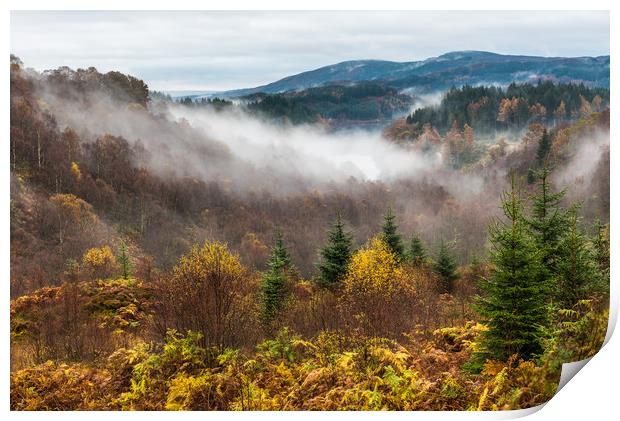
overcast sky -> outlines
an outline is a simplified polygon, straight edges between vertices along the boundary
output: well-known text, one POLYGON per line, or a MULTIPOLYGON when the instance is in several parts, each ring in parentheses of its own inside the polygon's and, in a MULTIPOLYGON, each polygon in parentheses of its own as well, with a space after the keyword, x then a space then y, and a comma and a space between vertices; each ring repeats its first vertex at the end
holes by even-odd
POLYGON ((609 12, 542 12, 420 12, 140 12, 36 12, 20 11, 11 13, 11 51, 22 59, 26 66, 41 70, 67 65, 73 68, 94 66, 101 71, 118 70, 144 79, 153 90, 218 90, 258 86, 292 74, 343 61, 355 59, 378 59, 400 61, 419 60, 457 50, 482 50, 500 53, 551 56, 596 56, 609 54, 609 12))

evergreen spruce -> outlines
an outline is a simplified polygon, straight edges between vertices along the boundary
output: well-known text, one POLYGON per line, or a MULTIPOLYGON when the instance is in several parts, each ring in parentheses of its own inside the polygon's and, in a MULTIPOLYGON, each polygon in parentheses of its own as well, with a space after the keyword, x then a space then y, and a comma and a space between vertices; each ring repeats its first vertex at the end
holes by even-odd
POLYGON ((409 253, 409 260, 412 264, 416 266, 420 266, 425 263, 427 258, 426 251, 422 242, 420 238, 417 234, 413 234, 410 242, 409 253))
POLYGON ((595 224, 595 235, 593 242, 595 257, 599 271, 604 277, 609 278, 610 268, 610 251, 609 226, 602 224, 598 219, 595 224))
POLYGON ((284 245, 282 233, 277 229, 274 245, 272 248, 267 270, 263 275, 262 293, 263 297, 263 301, 262 318, 264 323, 268 324, 275 319, 282 308, 286 297, 286 291, 287 271, 290 267, 291 261, 289 252, 284 245))
POLYGON ((119 247, 119 252, 117 257, 117 261, 121 268, 121 274, 123 279, 128 280, 132 277, 133 265, 130 258, 128 251, 128 247, 124 241, 122 241, 119 247))
POLYGON ((474 268, 478 268, 480 267, 482 263, 477 253, 474 252, 471 257, 470 263, 470 267, 474 268))
POLYGON ((551 148, 552 140, 550 135, 546 129, 544 129, 543 134, 539 142, 536 156, 538 165, 540 166, 544 165, 551 148))
POLYGON ((457 266, 451 251, 444 241, 442 239, 439 249, 436 261, 435 260, 434 269, 441 281, 441 293, 451 293, 453 288, 453 281, 458 277, 456 272, 457 266))
POLYGON ((401 237, 398 233, 398 226, 395 222, 395 216, 393 213, 391 208, 388 208, 388 210, 384 217, 384 221, 382 227, 382 240, 387 244, 389 248, 395 255, 399 261, 402 261, 404 257, 404 247, 403 242, 401 237))
POLYGON ((560 307, 566 309, 572 309, 580 300, 587 299, 593 291, 599 291, 601 286, 601 277, 598 270, 594 254, 590 247, 586 238, 579 230, 577 225, 578 219, 574 210, 569 219, 568 230, 559 247, 559 253, 561 257, 558 261, 556 266, 557 274, 556 286, 557 290, 556 296, 560 307))
POLYGON ((540 283, 540 258, 535 243, 529 234, 523 215, 523 205, 515 186, 515 182, 513 177, 511 191, 502 195, 502 208, 508 222, 498 222, 490 227, 490 238, 492 245, 490 259, 494 266, 488 279, 483 279, 479 285, 484 295, 478 299, 477 307, 488 329, 483 333, 480 350, 475 355, 481 361, 487 359, 505 361, 514 354, 518 354, 521 358, 530 359, 542 352, 542 338, 547 319, 547 313, 545 299, 545 290, 540 283))
POLYGON ((291 265, 291 258, 290 253, 286 247, 285 248, 284 242, 283 235, 280 229, 277 229, 275 235, 275 240, 274 245, 272 251, 272 255, 282 262, 283 267, 288 269, 291 265))
POLYGON ((538 180, 538 193, 532 197, 532 216, 527 220, 530 230, 540 254, 540 258, 542 266, 540 274, 540 283, 556 292, 558 288, 554 288, 553 281, 556 277, 556 267, 559 257, 559 252, 558 248, 563 236, 567 229, 567 212, 561 208, 560 203, 565 194, 565 190, 558 192, 553 192, 552 187, 549 181, 550 170, 545 167, 536 173, 538 180))
POLYGON ((319 270, 319 282, 321 286, 328 287, 333 287, 338 285, 347 272, 349 262, 351 257, 352 249, 352 236, 344 230, 344 223, 341 216, 339 212, 331 229, 328 234, 328 239, 326 245, 322 248, 320 252, 322 259, 317 266, 319 270))
POLYGON ((530 184, 534 184, 536 180, 536 172, 533 168, 529 168, 527 174, 527 183, 530 184))

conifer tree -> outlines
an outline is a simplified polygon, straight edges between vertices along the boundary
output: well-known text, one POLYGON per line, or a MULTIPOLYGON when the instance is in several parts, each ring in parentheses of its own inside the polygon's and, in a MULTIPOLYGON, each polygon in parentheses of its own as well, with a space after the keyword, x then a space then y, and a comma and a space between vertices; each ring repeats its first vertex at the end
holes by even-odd
POLYGON ((595 235, 593 242, 595 257, 599 271, 604 277, 609 278, 610 262, 610 251, 609 226, 603 224, 597 220, 595 224, 595 235))
POLYGON ((282 260, 283 267, 288 268, 291 266, 291 258, 290 253, 286 247, 285 248, 284 242, 283 235, 280 229, 277 229, 275 235, 275 240, 274 245, 272 251, 272 255, 276 256, 281 262, 282 260))
POLYGON ((572 309, 580 300, 587 299, 592 292, 600 290, 601 284, 601 277, 597 267, 595 257, 586 238, 579 230, 577 225, 578 221, 575 209, 570 215, 567 233, 560 243, 559 248, 560 258, 557 263, 556 296, 560 307, 566 309, 572 309))
POLYGON ((558 246, 567 228, 567 212, 561 208, 560 203, 565 194, 565 190, 553 193, 551 184, 549 180, 550 171, 546 166, 536 173, 538 180, 538 193, 532 197, 532 215, 527 221, 536 245, 540 253, 540 258, 542 266, 540 274, 540 282, 549 288, 553 288, 552 282, 556 274, 556 266, 559 256, 558 246))
POLYGON ((444 293, 451 293, 453 288, 453 282, 457 277, 456 270, 457 266, 453 256, 449 248, 443 240, 441 240, 439 249, 436 261, 433 268, 440 278, 441 284, 441 291, 444 293))
POLYGON ((479 268, 482 263, 477 253, 474 252, 471 257, 470 264, 471 267, 474 268, 479 268))
POLYGON ((546 129, 544 129, 543 134, 539 142, 539 143, 536 155, 537 161, 539 166, 544 165, 546 159, 551 149, 552 140, 550 135, 546 129))
POLYGON ((130 279, 132 275, 133 265, 130 259, 128 251, 128 247, 124 241, 122 241, 119 247, 119 252, 117 257, 117 261, 121 268, 122 278, 126 280, 130 279))
POLYGON ((540 260, 536 245, 529 233, 523 215, 523 205, 516 188, 513 176, 511 192, 502 194, 502 208, 508 222, 498 222, 490 227, 490 238, 492 245, 490 258, 493 268, 488 279, 483 279, 479 285, 484 295, 478 299, 477 307, 488 329, 483 332, 480 351, 476 353, 476 358, 505 361, 514 354, 518 354, 521 358, 528 359, 542 352, 542 337, 547 318, 545 289, 539 284, 540 260))
POLYGON ((425 263, 427 257, 425 248, 419 236, 414 233, 411 238, 409 250, 409 258, 410 262, 414 265, 419 266, 425 263))
POLYGON ((533 168, 529 168, 527 173, 527 177, 526 179, 528 184, 534 184, 534 183, 536 180, 536 172, 533 168))
POLYGON ((404 247, 401 236, 398 233, 398 226, 395 222, 395 216, 393 213, 391 208, 388 208, 388 210, 384 217, 384 221, 382 227, 382 240, 387 244, 389 248, 395 255, 399 261, 402 261, 404 257, 404 247))
POLYGON ((283 306, 286 296, 287 269, 289 269, 291 263, 290 254, 284 245, 283 238, 281 231, 277 229, 274 244, 272 248, 267 270, 263 275, 262 293, 263 299, 262 317, 265 324, 269 324, 276 317, 283 306))
POLYGON ((320 252, 322 259, 317 265, 320 273, 319 278, 320 285, 327 287, 333 287, 338 285, 347 272, 349 262, 351 258, 352 249, 352 236, 344 230, 344 223, 339 212, 328 234, 328 239, 326 245, 322 248, 320 252))

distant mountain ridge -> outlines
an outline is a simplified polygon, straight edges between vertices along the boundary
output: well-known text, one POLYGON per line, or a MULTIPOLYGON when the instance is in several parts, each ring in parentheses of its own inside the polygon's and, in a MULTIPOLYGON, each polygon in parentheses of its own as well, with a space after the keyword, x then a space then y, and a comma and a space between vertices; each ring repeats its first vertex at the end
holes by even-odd
POLYGON ((271 83, 253 88, 240 89, 192 96, 198 98, 202 96, 238 97, 259 93, 280 93, 290 91, 297 91, 330 84, 350 84, 363 81, 372 81, 401 89, 413 89, 420 92, 426 92, 469 84, 507 84, 513 82, 534 81, 538 79, 549 79, 559 82, 582 82, 590 86, 609 87, 610 80, 609 65, 611 56, 585 57, 548 57, 513 55, 505 55, 481 51, 457 51, 420 61, 398 62, 378 60, 361 60, 347 61, 292 75, 271 83))

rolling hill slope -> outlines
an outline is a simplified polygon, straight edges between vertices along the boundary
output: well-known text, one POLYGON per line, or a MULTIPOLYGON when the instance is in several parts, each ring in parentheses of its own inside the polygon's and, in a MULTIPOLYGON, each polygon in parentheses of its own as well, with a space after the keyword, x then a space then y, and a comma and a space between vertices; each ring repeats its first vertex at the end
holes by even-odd
POLYGON ((534 81, 538 79, 548 79, 560 82, 582 82, 588 85, 600 87, 608 87, 610 78, 609 71, 610 56, 590 57, 546 57, 507 55, 478 51, 462 51, 449 53, 422 61, 398 62, 375 60, 364 60, 348 61, 293 75, 263 86, 193 96, 240 97, 260 92, 267 93, 280 93, 290 91, 295 91, 332 84, 348 84, 364 81, 375 81, 400 89, 412 88, 420 92, 430 91, 468 84, 507 84, 514 81, 534 81))

